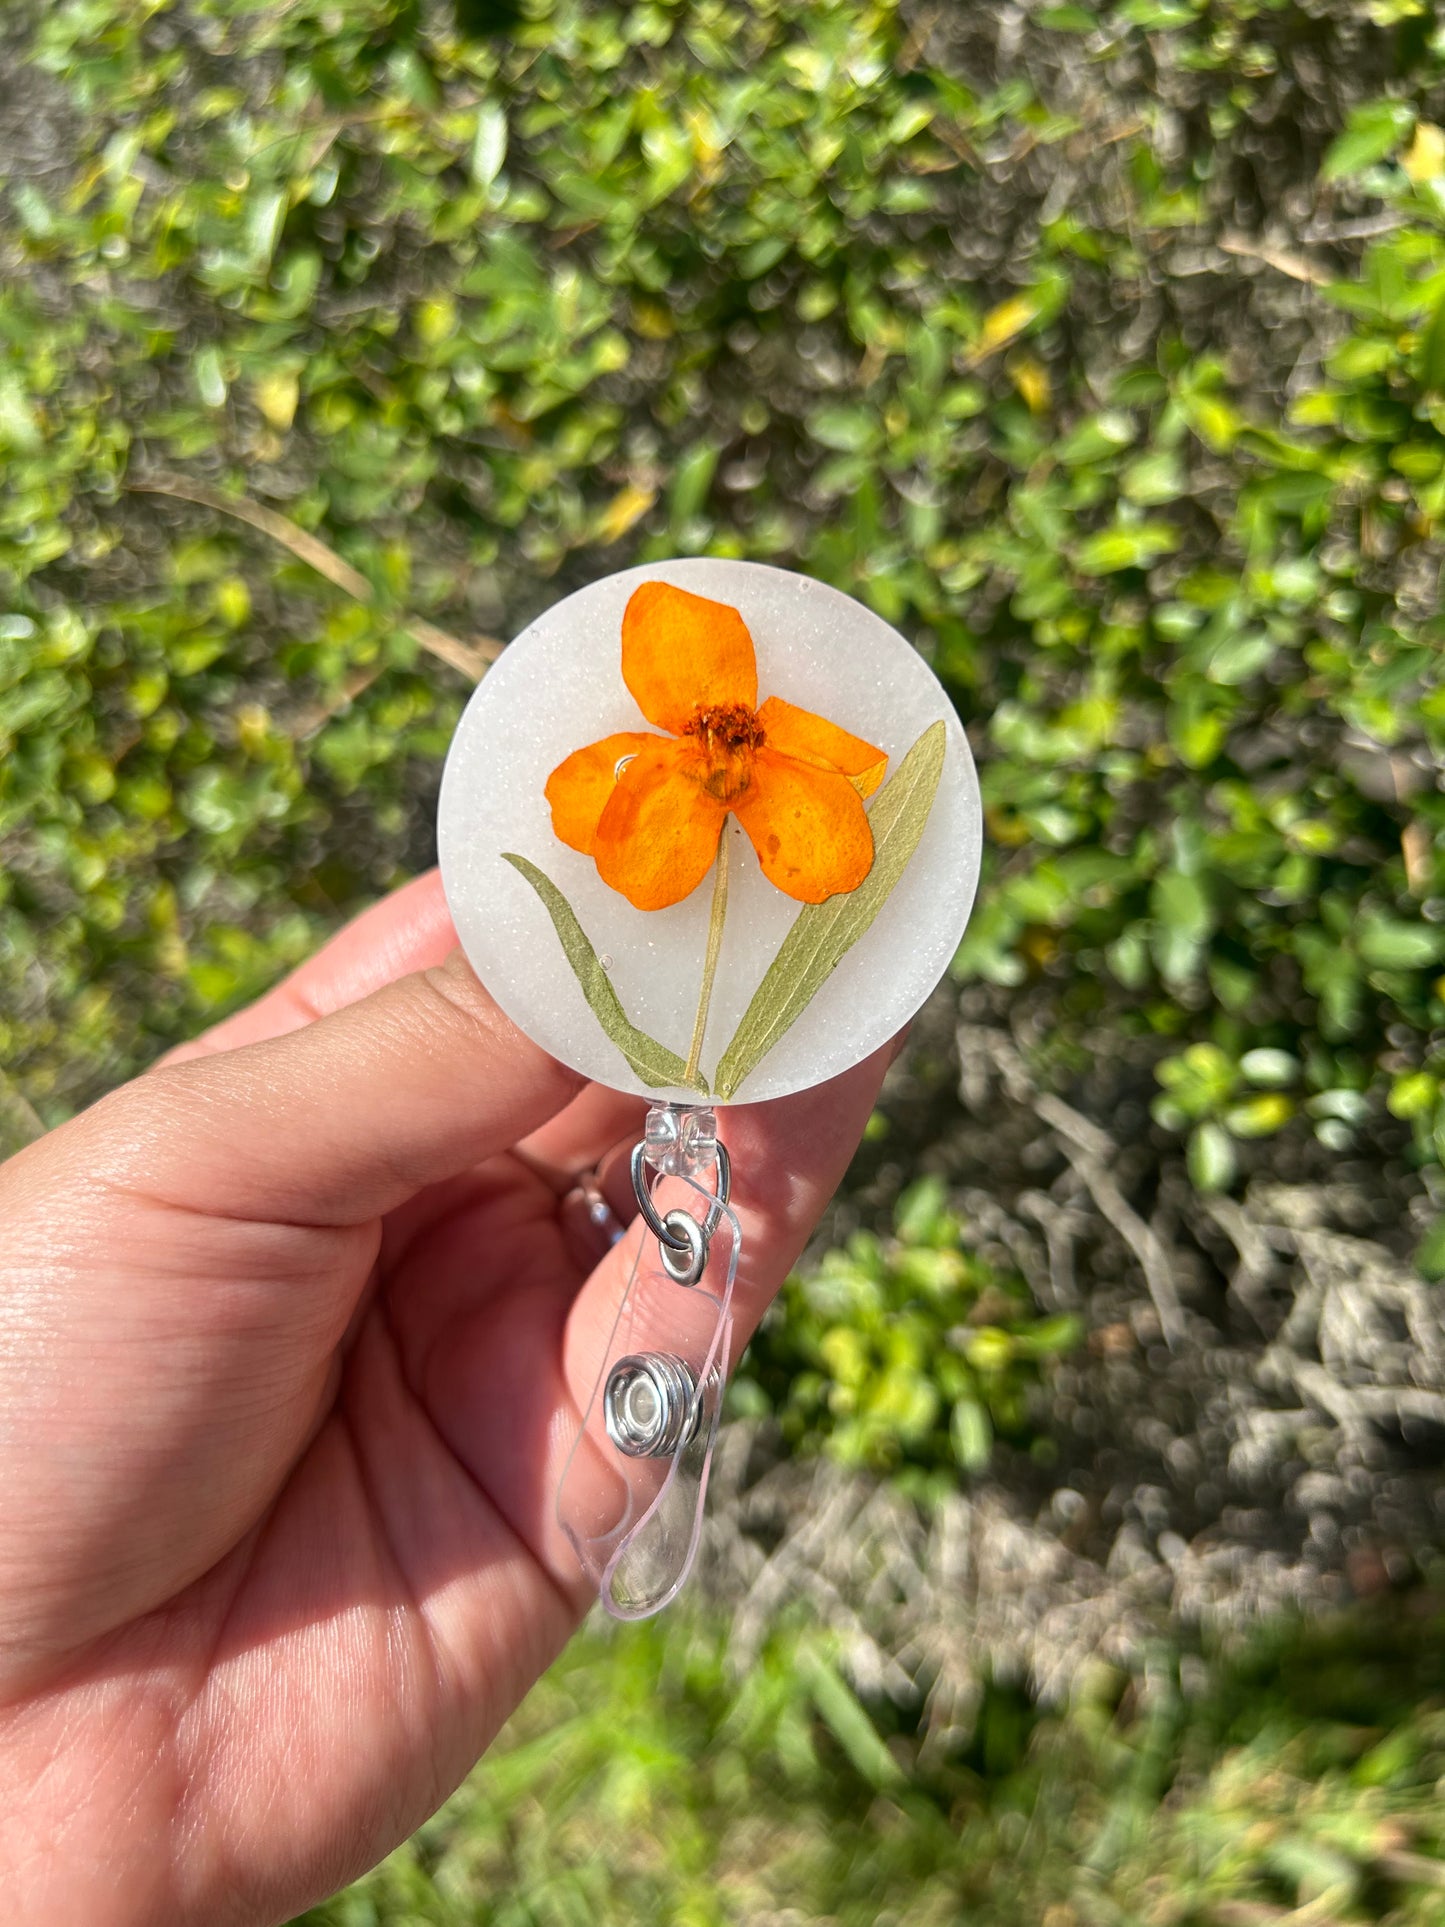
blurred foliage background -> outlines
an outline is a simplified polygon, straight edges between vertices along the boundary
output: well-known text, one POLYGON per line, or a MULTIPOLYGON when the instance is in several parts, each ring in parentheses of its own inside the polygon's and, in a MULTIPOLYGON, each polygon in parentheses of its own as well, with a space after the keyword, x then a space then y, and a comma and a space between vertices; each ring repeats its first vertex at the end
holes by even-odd
POLYGON ((982 770, 991 851, 976 919, 814 1256, 753 1349, 734 1394, 736 1452, 701 1604, 650 1632, 586 1636, 453 1812, 326 1920, 832 1919, 1231 1922, 1445 1918, 1427 1790, 1442 1770, 1440 1724, 1409 1628, 1438 1588, 1445 1337, 1430 1283, 1445 1273, 1445 702, 1438 582, 1445 503, 1445 30, 1430 0, 1157 0, 965 9, 916 0, 19 0, 0 19, 0 1134, 15 1145, 269 983, 359 905, 429 861, 439 761, 471 680, 532 614, 599 572, 702 550, 798 567, 866 600, 924 649, 959 706, 982 770), (1298 1695, 1302 1631, 1250 1660, 1259 1622, 1364 1597, 1351 1654, 1396 1652, 1398 1692, 1298 1695), (809 1510, 843 1496, 858 1559, 832 1576, 809 1510))

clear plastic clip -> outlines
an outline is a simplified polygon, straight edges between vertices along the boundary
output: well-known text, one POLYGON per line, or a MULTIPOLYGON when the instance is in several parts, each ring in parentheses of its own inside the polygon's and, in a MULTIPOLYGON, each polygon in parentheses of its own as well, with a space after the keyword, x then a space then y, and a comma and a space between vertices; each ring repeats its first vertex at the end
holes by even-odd
POLYGON ((653 1106, 632 1161, 633 1183, 646 1232, 621 1296, 579 1432, 564 1468, 557 1499, 557 1517, 609 1613, 621 1619, 645 1618, 664 1607, 680 1590, 695 1555, 730 1355, 732 1298, 740 1241, 739 1222, 729 1203, 730 1166, 709 1107, 653 1106))

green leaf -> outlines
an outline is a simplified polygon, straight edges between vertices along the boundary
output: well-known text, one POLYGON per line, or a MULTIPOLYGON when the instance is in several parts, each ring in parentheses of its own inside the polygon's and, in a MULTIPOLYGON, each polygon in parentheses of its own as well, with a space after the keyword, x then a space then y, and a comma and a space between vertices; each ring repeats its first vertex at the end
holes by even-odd
POLYGON ((1241 685, 1265 668, 1275 655, 1275 643, 1266 633, 1236 632, 1224 635, 1209 648, 1205 672, 1211 682, 1223 685, 1241 685))
POLYGON ((19 383, 8 379, 0 382, 0 446, 22 454, 37 453, 43 445, 43 437, 35 414, 19 383))
POLYGON ((1445 1214, 1436 1218, 1424 1235, 1416 1251, 1416 1263, 1423 1276, 1432 1281, 1445 1280, 1445 1214))
POLYGON ((954 1405, 951 1418, 950 1435, 955 1457, 962 1468, 971 1473, 986 1471, 992 1451, 992 1429, 986 1407, 971 1398, 961 1398, 954 1405))
POLYGON ((1421 386, 1428 392, 1445 393, 1445 295, 1437 303, 1420 341, 1418 351, 1418 373, 1421 386))
POLYGON ((901 1194, 894 1209, 894 1228, 897 1236, 906 1243, 926 1242, 935 1230, 947 1204, 947 1192, 945 1182, 935 1174, 919 1179, 901 1194))
POLYGON ((248 204, 245 217, 246 251, 248 264, 253 272, 261 275, 269 269, 286 217, 288 201, 285 190, 277 188, 260 193, 248 204))
POLYGON ((1346 1123, 1352 1126, 1362 1125, 1371 1114, 1371 1104, 1364 1093, 1346 1088, 1335 1088, 1318 1093, 1308 1101, 1307 1108, 1312 1116, 1346 1123))
POLYGON ((673 522, 684 523, 698 515, 704 507, 721 451, 716 443, 704 440, 694 444, 680 460, 674 473, 669 496, 669 508, 673 522))
POLYGON ((1240 1058, 1240 1070, 1251 1083, 1273 1087, 1283 1087, 1294 1081, 1299 1072, 1299 1061, 1289 1053, 1278 1048, 1260 1047, 1247 1052, 1240 1058))
POLYGON ((797 1671, 806 1682, 816 1709, 856 1771, 869 1784, 877 1788, 900 1784, 904 1775, 859 1700, 837 1669, 821 1653, 805 1648, 798 1652, 797 1671))
POLYGON ((1350 113, 1345 128, 1326 152, 1321 170, 1322 178, 1328 181, 1358 172, 1392 152, 1412 129, 1415 121, 1415 110, 1404 101, 1387 99, 1361 104, 1350 113))
POLYGON ((1259 1094, 1231 1107, 1225 1114, 1224 1122, 1229 1133, 1235 1138, 1250 1139, 1272 1135, 1284 1126, 1294 1114, 1294 1102, 1287 1096, 1277 1091, 1259 1094))
POLYGON ((820 408, 809 418, 807 426, 814 439, 822 446, 840 452, 855 453, 871 448, 879 438, 880 434, 876 410, 867 408, 832 405, 820 408))
MULTIPOLYGON (((549 914, 564 951, 590 1007, 609 1038, 614 1042, 638 1077, 652 1088, 688 1086, 685 1060, 630 1023, 607 974, 565 896, 541 870, 520 855, 503 852, 503 857, 532 885, 549 914)), ((705 1082, 692 1086, 707 1094, 705 1082)))
POLYGON ((1445 952, 1445 932, 1422 925, 1377 917, 1363 922, 1358 939, 1359 954, 1366 964, 1375 968, 1397 970, 1423 969, 1435 963, 1445 952))
POLYGON ((497 102, 484 102, 478 110, 470 163, 472 178, 479 187, 489 187, 499 173, 505 158, 508 142, 508 123, 505 111, 497 102))
POLYGON ((1081 573, 1094 576, 1112 573, 1131 568, 1147 568, 1179 546, 1178 532, 1172 525, 1158 521, 1135 524, 1122 524, 1103 530, 1080 543, 1075 559, 1076 565, 1081 573))
POLYGON ((1070 467, 1081 466, 1101 461, 1131 444, 1136 437, 1137 431, 1134 421, 1126 412, 1106 410, 1081 422, 1055 446, 1053 452, 1055 459, 1070 467))
POLYGON ((1187 0, 1126 0, 1118 12, 1117 19, 1121 25, 1131 25, 1152 31, 1166 31, 1191 25, 1197 17, 1198 8, 1187 0))
POLYGON ((943 767, 946 744, 946 726, 941 719, 928 727, 906 753, 893 776, 881 787, 869 813, 874 842, 874 860, 866 879, 854 890, 805 907, 798 916, 758 988, 720 1062, 714 1077, 716 1094, 727 1101, 796 1020, 846 953, 870 928, 912 856, 928 820, 943 767))
POLYGON ((1224 1190, 1233 1182, 1237 1168, 1233 1145, 1229 1135, 1218 1123, 1206 1122, 1196 1127, 1188 1142, 1186 1156, 1189 1175, 1196 1188, 1202 1192, 1215 1192, 1224 1190))
POLYGON ((1175 869, 1162 872, 1151 887, 1150 909, 1155 920, 1154 945, 1156 965, 1168 983, 1177 984, 1189 980, 1197 970, 1204 945, 1214 927, 1210 900, 1198 878, 1175 869))
POLYGON ((1121 478, 1121 492, 1127 500, 1141 506, 1152 506, 1178 499, 1188 493, 1189 485, 1185 471, 1177 453, 1171 449, 1158 449, 1142 455, 1127 466, 1121 478))
POLYGON ((1424 1116, 1433 1111, 1440 1092, 1439 1080, 1426 1071, 1414 1071, 1395 1078, 1387 1100, 1387 1108, 1396 1118, 1409 1119, 1424 1116))
POLYGON ((227 386, 219 353, 214 346, 206 346, 199 351, 194 360, 193 369, 197 391, 205 405, 210 408, 221 408, 226 402, 227 386))

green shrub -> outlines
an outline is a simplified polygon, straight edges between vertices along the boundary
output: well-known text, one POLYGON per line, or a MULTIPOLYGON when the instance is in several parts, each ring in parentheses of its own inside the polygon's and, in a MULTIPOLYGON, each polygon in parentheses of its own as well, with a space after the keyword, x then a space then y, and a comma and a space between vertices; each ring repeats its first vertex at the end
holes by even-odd
POLYGON ((923 1494, 986 1468, 996 1433, 1042 1450, 1029 1397, 1049 1359, 1077 1343, 1081 1322, 1069 1316, 1038 1318, 1022 1278, 1000 1272, 966 1245, 960 1221, 946 1209, 943 1183, 924 1177, 898 1199, 891 1239, 857 1231, 843 1249, 827 1252, 815 1271, 791 1278, 748 1354, 732 1395, 736 1410, 776 1416, 783 1437, 793 1449, 825 1448, 844 1463, 892 1474, 923 1494))
POLYGON ((19 1094, 47 1121, 271 978, 349 907, 426 858, 437 765, 465 683, 415 639, 409 617, 464 633, 508 631, 575 582, 642 557, 704 549, 797 565, 864 597, 929 651, 969 723, 982 766, 993 856, 958 972, 1031 997, 1051 1037, 1132 1035, 1161 1060, 1160 1120, 1187 1133, 1196 1182, 1223 1186, 1281 1130, 1328 1160, 1409 1133, 1418 1164, 1436 1170, 1442 1132, 1441 626, 1434 598, 1444 486, 1445 41, 1413 5, 1177 0, 1044 10, 1013 30, 846 0, 620 6, 529 0, 502 31, 417 0, 256 7, 233 0, 65 0, 8 26, 36 63, 35 131, 10 135, 0 327, 1 817, 7 847, 0 938, 5 1058, 19 1094), (356 600, 235 523, 135 487, 178 475, 281 511, 363 577, 356 600))
POLYGON ((1064 1711, 1036 1707, 1021 1688, 994 1681, 982 1689, 972 1726, 931 1732, 919 1704, 859 1696, 843 1671, 838 1644, 815 1628, 777 1627, 745 1672, 730 1667, 727 1628, 684 1607, 682 1620, 580 1635, 457 1797, 376 1872, 304 1918, 313 1927, 371 1927, 382 1921, 441 1927, 569 1927, 576 1921, 666 1920, 721 1927, 786 1913, 858 1927, 899 1919, 923 1927, 1138 1923, 1138 1927, 1233 1927, 1298 1917, 1356 1927, 1380 1920, 1440 1927, 1445 1863, 1438 1785, 1445 1757, 1437 1624, 1366 1616, 1305 1633, 1298 1626, 1232 1663, 1221 1655, 1209 1689, 1180 1692, 1177 1662, 1161 1651, 1141 1692, 1101 1665, 1064 1711))
MULTIPOLYGON (((584 580, 642 559, 708 550, 802 568, 868 601, 929 654, 971 730, 988 808, 989 866, 956 975, 1024 1011, 1046 1071, 1119 1048, 1157 1067, 1156 1115, 1205 1191, 1305 1156, 1318 1174, 1410 1156, 1436 1209, 1445 1201, 1445 897, 1439 572, 1445 475, 1445 35, 1421 0, 1135 0, 1028 10, 904 7, 882 0, 19 0, 0 17, 0 52, 28 71, 0 112, 0 1125, 7 1142, 55 1120, 272 980, 353 908, 429 860, 437 771, 478 650, 584 580), (205 504, 218 492, 281 528, 285 544, 205 504)), ((737 1692, 720 1631, 581 1647, 452 1813, 318 1920, 427 1919, 745 1918, 804 1897, 830 1918, 875 1921, 905 1893, 909 1919, 1208 1922, 1280 1916, 1433 1919, 1441 1737, 1436 1713, 1358 1711, 1294 1740, 1299 1709, 1254 1692, 1276 1723, 1190 1749, 1184 1700, 1133 1719, 1086 1697, 1061 1736, 998 1688, 976 1749, 928 1765, 909 1708, 859 1702, 828 1640, 782 1627, 737 1692)), ((928 1182, 906 1194, 889 1237, 860 1236, 789 1288, 737 1391, 791 1439, 932 1487, 980 1464, 995 1433, 1031 1446, 1031 1390, 1071 1334, 972 1249, 928 1182)), ((1445 1219, 1435 1220, 1420 1262, 1445 1275, 1445 1219)))

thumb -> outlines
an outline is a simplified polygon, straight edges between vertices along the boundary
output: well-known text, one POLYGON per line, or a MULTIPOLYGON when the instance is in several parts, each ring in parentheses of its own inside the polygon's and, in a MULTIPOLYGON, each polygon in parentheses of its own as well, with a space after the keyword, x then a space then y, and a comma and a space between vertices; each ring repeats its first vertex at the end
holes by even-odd
POLYGON ((459 955, 287 1034, 153 1072, 125 1086, 1 1166, 0 1488, 5 1494, 5 1541, 0 1553, 0 1678, 149 1609, 212 1566, 265 1511, 327 1407, 336 1351, 376 1255, 380 1213, 507 1147, 568 1102, 581 1080, 538 1050, 505 1019, 459 955))
POLYGON ((78 1121, 95 1140, 94 1174, 190 1211, 308 1226, 355 1226, 391 1210, 424 1186, 449 1178, 508 1147, 563 1108, 585 1081, 529 1041, 500 1011, 458 950, 446 963, 399 979, 360 1001, 287 1034, 155 1071, 104 1100, 78 1121))

